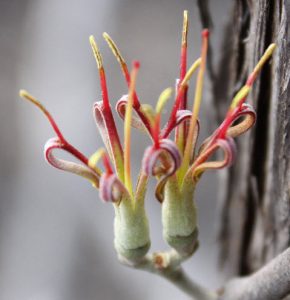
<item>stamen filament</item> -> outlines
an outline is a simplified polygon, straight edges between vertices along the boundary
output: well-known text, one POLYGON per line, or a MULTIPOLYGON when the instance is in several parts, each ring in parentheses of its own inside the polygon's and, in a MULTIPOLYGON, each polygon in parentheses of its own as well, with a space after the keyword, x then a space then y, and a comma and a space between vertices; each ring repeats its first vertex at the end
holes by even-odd
POLYGON ((181 183, 188 168, 190 163, 194 145, 193 146, 193 141, 194 131, 196 124, 200 107, 202 96, 202 92, 204 76, 205 71, 206 67, 206 60, 208 45, 208 40, 209 32, 206 28, 202 33, 202 40, 201 67, 200 67, 197 79, 195 95, 190 123, 184 154, 181 166, 179 172, 179 179, 181 183))
POLYGON ((157 148, 159 147, 159 140, 160 128, 161 114, 164 107, 171 96, 172 92, 172 89, 170 88, 166 88, 160 95, 158 101, 156 105, 155 111, 156 111, 155 121, 153 137, 156 149, 157 148))
POLYGON ((187 72, 184 78, 179 86, 175 102, 168 122, 167 127, 163 135, 163 138, 166 138, 170 132, 172 125, 175 121, 176 114, 178 109, 179 109, 180 103, 182 99, 183 94, 187 86, 188 81, 189 81, 193 74, 200 65, 201 63, 201 58, 198 58, 191 66, 189 70, 187 72))
MULTIPOLYGON (((104 38, 108 44, 114 55, 119 63, 124 76, 128 87, 130 87, 130 75, 126 62, 117 46, 110 36, 105 32, 103 35, 104 38)), ((135 90, 133 97, 134 95, 133 107, 138 108, 140 107, 140 104, 135 90)))
POLYGON ((19 94, 20 97, 29 101, 35 105, 42 111, 49 121, 55 132, 61 141, 65 141, 65 139, 50 113, 49 112, 41 102, 39 101, 25 90, 21 90, 20 89, 19 94))
POLYGON ((101 88, 102 92, 102 96, 104 105, 104 107, 108 108, 110 106, 109 103, 108 92, 107 88, 106 79, 105 73, 103 65, 102 57, 97 45, 93 36, 91 35, 89 38, 90 43, 93 51, 94 56, 96 60, 97 65, 99 72, 101 88))
POLYGON ((101 176, 102 172, 97 166, 96 166, 99 161, 106 153, 105 149, 104 148, 100 148, 89 158, 88 165, 90 168, 94 169, 99 176, 101 176))
POLYGON ((233 121, 236 113, 240 108, 245 101, 247 97, 251 90, 253 84, 262 68, 267 61, 271 56, 276 48, 276 44, 272 43, 266 50, 265 52, 260 59, 252 72, 249 76, 246 83, 239 91, 235 96, 233 99, 224 121, 219 128, 211 142, 208 146, 212 145, 215 140, 219 138, 225 138, 227 131, 229 127, 233 121))
POLYGON ((105 32, 104 31, 103 36, 104 38, 108 44, 114 55, 117 59, 120 65, 125 78, 127 83, 130 84, 130 73, 129 73, 127 65, 124 58, 123 58, 121 53, 117 46, 110 36, 105 32))
MULTIPOLYGON (((115 43, 109 35, 106 32, 102 34, 104 38, 108 44, 114 55, 119 63, 124 76, 128 87, 130 87, 130 82, 131 80, 127 65, 120 51, 115 43)), ((144 115, 141 111, 141 105, 137 95, 136 91, 134 91, 133 106, 142 121, 147 129, 150 136, 152 132, 152 128, 150 122, 144 115)))
POLYGON ((251 86, 255 80, 258 74, 264 65, 267 61, 272 55, 276 47, 276 45, 277 44, 274 43, 270 44, 263 55, 260 59, 258 63, 255 67, 253 71, 250 75, 248 79, 246 84, 249 86, 251 86))
POLYGON ((187 55, 187 44, 188 26, 188 11, 185 10, 184 12, 183 25, 182 36, 181 49, 181 53, 180 76, 181 81, 184 77, 186 73, 187 55))
MULTIPOLYGON (((178 89, 180 83, 184 78, 186 74, 187 64, 187 46, 188 24, 188 11, 184 11, 183 19, 182 38, 181 45, 180 66, 180 76, 178 85, 178 89)), ((181 125, 176 128, 175 136, 175 140, 181 153, 183 153, 185 145, 185 141, 188 127, 186 123, 182 123, 181 125)), ((187 105, 187 92, 188 88, 186 87, 181 100, 179 109, 186 109, 187 105)))
POLYGON ((25 90, 20 90, 19 93, 20 97, 29 101, 38 107, 43 113, 47 118, 53 129, 61 142, 66 150, 81 161, 83 163, 88 166, 88 158, 84 155, 78 150, 66 141, 58 126, 54 120, 52 116, 42 103, 39 101, 25 90))
POLYGON ((200 58, 198 58, 191 66, 189 70, 186 73, 183 80, 182 80, 181 84, 181 88, 185 88, 188 82, 192 76, 193 74, 196 70, 201 64, 202 59, 200 58))
POLYGON ((246 83, 237 94, 232 101, 230 108, 230 110, 234 109, 235 107, 239 106, 244 102, 250 91, 253 84, 262 68, 267 61, 272 55, 276 47, 276 44, 272 43, 266 50, 262 57, 261 57, 259 61, 252 72, 249 76, 246 83))
POLYGON ((130 85, 129 89, 128 102, 126 109, 124 125, 124 173, 125 185, 130 195, 133 197, 133 193, 131 175, 130 157, 131 143, 131 125, 132 117, 133 101, 135 89, 136 82, 136 78, 139 67, 139 63, 138 62, 134 62, 134 63, 130 78, 131 78, 130 85))
POLYGON ((105 72, 103 65, 102 58, 99 50, 93 36, 90 36, 89 40, 96 60, 99 71, 100 81, 102 93, 104 112, 105 121, 107 128, 108 132, 106 134, 108 135, 109 139, 110 146, 112 151, 114 167, 116 168, 119 177, 123 182, 124 178, 123 150, 122 148, 117 130, 111 109, 109 101, 105 72))

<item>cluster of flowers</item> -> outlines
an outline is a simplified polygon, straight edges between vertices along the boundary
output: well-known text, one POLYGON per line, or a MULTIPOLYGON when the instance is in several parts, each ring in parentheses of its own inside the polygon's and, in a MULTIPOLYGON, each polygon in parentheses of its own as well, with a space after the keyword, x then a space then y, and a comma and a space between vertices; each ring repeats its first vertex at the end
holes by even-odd
POLYGON ((221 125, 196 150, 196 145, 200 125, 198 116, 202 95, 203 80, 206 67, 206 62, 209 34, 208 30, 203 30, 201 56, 187 70, 187 48, 188 14, 184 11, 184 18, 181 48, 180 74, 176 84, 175 100, 168 120, 162 129, 161 122, 162 111, 172 93, 172 89, 168 88, 161 93, 155 109, 147 104, 141 104, 135 89, 136 78, 140 66, 138 62, 134 62, 130 73, 127 65, 118 48, 108 34, 104 33, 104 37, 119 63, 129 89, 128 95, 123 96, 116 104, 116 110, 124 122, 124 145, 120 140, 113 116, 108 94, 105 72, 101 55, 94 38, 90 36, 90 41, 97 64, 99 72, 102 95, 102 101, 95 103, 93 109, 95 120, 106 148, 100 149, 89 158, 74 147, 65 139, 51 115, 41 103, 25 91, 21 90, 20 95, 38 106, 48 119, 57 136, 51 139, 46 143, 44 151, 47 162, 56 168, 74 173, 87 179, 100 191, 100 196, 105 202, 113 202, 116 214, 115 223, 115 246, 118 253, 128 259, 133 260, 143 257, 150 247, 150 240, 147 217, 144 206, 144 202, 148 177, 152 175, 158 180, 155 193, 156 197, 162 204, 162 220, 165 239, 172 247, 181 252, 189 252, 194 250, 197 241, 196 210, 193 199, 195 187, 203 172, 210 169, 218 169, 232 165, 236 152, 234 138, 244 133, 254 125, 256 117, 254 109, 245 101, 257 76, 263 65, 271 55, 275 47, 274 43, 270 45, 242 88, 233 99, 221 125), (131 127, 137 128, 150 136, 152 143, 144 152, 139 178, 135 190, 132 185, 130 159, 131 139, 131 127), (187 96, 189 81, 195 71, 198 71, 192 111, 187 109, 187 96), (53 149, 61 149, 73 155, 80 163, 62 160, 53 155, 53 149), (223 159, 218 160, 211 159, 218 150, 223 151, 223 159), (103 170, 97 166, 98 160, 103 160, 103 170))

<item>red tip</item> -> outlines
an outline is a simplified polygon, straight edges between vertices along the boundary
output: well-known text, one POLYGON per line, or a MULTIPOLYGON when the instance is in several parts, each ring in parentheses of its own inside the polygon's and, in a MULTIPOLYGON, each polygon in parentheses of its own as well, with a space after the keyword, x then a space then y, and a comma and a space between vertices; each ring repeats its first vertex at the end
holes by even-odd
POLYGON ((134 68, 139 69, 140 67, 140 62, 138 61, 133 61, 133 64, 134 68))
POLYGON ((202 32, 202 37, 207 38, 209 37, 209 30, 208 29, 204 29, 202 32))

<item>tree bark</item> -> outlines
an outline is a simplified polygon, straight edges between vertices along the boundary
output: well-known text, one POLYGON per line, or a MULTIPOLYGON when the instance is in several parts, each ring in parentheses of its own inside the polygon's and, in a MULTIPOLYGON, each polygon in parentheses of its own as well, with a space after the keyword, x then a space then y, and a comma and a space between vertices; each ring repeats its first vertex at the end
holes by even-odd
POLYGON ((258 269, 289 246, 290 242, 290 88, 289 84, 290 74, 290 37, 288 29, 290 22, 290 0, 236 0, 234 5, 233 12, 223 43, 223 55, 218 69, 216 78, 220 78, 213 86, 213 92, 218 113, 217 117, 219 122, 225 112, 226 100, 230 99, 236 91, 244 83, 247 76, 270 43, 275 42, 277 47, 271 62, 266 65, 255 84, 248 101, 257 109, 257 121, 255 127, 248 133, 238 139, 238 155, 234 167, 223 173, 224 177, 221 185, 223 194, 220 206, 222 216, 219 233, 221 249, 221 262, 231 267, 232 273, 243 275, 248 274, 258 269))

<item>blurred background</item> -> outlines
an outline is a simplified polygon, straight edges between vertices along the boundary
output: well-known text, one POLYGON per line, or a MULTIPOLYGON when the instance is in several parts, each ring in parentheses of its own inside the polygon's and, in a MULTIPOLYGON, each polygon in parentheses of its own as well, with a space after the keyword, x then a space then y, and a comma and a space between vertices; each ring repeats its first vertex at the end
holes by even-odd
MULTIPOLYGON (((163 88, 174 86, 178 71, 183 9, 189 10, 190 21, 189 38, 189 63, 198 57, 200 49, 200 35, 201 27, 196 2, 192 0, 139 0, 50 0, 0 0, 0 85, 1 89, 0 126, 0 300, 36 300, 157 299, 189 299, 163 279, 145 272, 132 270, 119 264, 113 246, 113 210, 110 204, 101 203, 96 190, 82 178, 54 169, 45 163, 42 151, 44 143, 54 134, 44 116, 32 105, 21 100, 18 95, 19 88, 25 88, 42 101, 54 116, 65 136, 72 144, 88 155, 92 154, 102 143, 93 120, 92 111, 93 102, 100 99, 100 90, 97 70, 88 40, 89 34, 94 34, 103 55, 107 75, 110 99, 113 104, 127 91, 119 66, 102 38, 102 32, 107 31, 117 43, 129 65, 134 58, 142 61, 137 86, 140 100, 154 105, 163 88)), ((209 173, 203 177, 197 189, 196 198, 199 213, 200 247, 195 256, 184 265, 191 278, 213 290, 222 284, 223 278, 217 267, 216 214, 218 189, 216 173, 209 173)), ((168 248, 162 239, 160 205, 154 198, 154 181, 152 178, 146 202, 149 216, 153 251, 168 248)), ((219 42, 231 4, 231 0, 217 0, 210 3, 215 27, 211 37, 215 53, 218 59, 219 42)), ((139 169, 141 157, 144 149, 151 141, 134 131, 132 157, 135 175, 139 169)), ((205 110, 201 114, 202 135, 206 136, 207 125, 210 121, 205 110)), ((118 127, 122 136, 122 122, 117 118, 118 127)), ((204 99, 209 96, 205 84, 204 99)))

